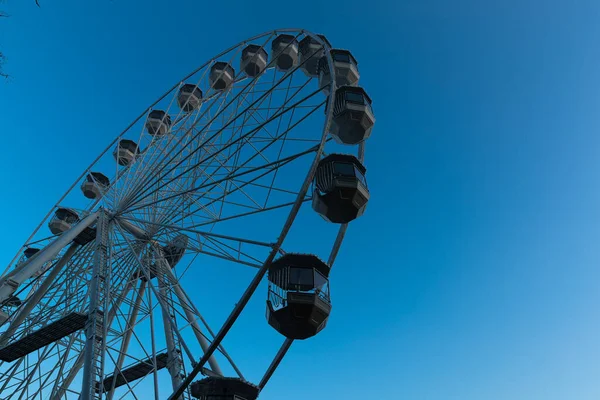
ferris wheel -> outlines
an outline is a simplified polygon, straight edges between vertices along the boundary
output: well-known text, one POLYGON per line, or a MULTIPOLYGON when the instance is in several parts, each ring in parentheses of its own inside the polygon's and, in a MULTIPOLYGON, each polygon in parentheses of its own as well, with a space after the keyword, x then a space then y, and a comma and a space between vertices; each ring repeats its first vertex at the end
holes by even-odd
POLYGON ((364 165, 364 142, 370 135, 375 121, 369 96, 359 84, 358 62, 349 51, 334 48, 324 36, 299 29, 280 29, 250 38, 220 53, 180 81, 139 116, 88 167, 42 220, 0 277, 0 399, 146 399, 255 400, 294 341, 313 337, 325 327, 331 310, 329 275, 349 223, 364 213, 369 198, 364 165), (263 280, 267 275, 266 318, 269 325, 284 337, 282 346, 259 382, 250 383, 225 347, 225 339, 263 280), (210 264, 230 268, 233 275, 240 267, 256 271, 243 293, 230 293, 236 304, 219 330, 210 326, 197 302, 198 286, 205 294, 212 286, 186 279, 210 264), (294 231, 301 240, 292 240, 294 231))

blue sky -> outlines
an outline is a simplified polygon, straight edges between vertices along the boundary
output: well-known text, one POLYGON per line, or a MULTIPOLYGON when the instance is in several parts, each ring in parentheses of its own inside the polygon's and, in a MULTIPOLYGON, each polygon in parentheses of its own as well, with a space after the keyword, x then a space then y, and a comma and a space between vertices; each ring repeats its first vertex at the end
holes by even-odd
POLYGON ((485 400, 590 400, 600 398, 600 320, 596 309, 600 301, 600 223, 600 174, 597 164, 600 92, 600 49, 598 44, 600 4, 593 1, 381 1, 227 2, 93 0, 43 1, 41 10, 31 1, 8 1, 4 7, 12 16, 0 25, 0 48, 9 57, 5 68, 13 77, 0 85, 0 180, 2 187, 3 226, 0 264, 6 264, 43 215, 98 152, 164 90, 214 54, 254 34, 280 27, 299 27, 326 34, 335 47, 349 48, 360 62, 361 82, 374 100, 377 124, 368 145, 368 176, 372 198, 366 215, 352 224, 332 277, 334 310, 329 327, 315 339, 294 345, 260 399, 270 400, 330 399, 485 400))

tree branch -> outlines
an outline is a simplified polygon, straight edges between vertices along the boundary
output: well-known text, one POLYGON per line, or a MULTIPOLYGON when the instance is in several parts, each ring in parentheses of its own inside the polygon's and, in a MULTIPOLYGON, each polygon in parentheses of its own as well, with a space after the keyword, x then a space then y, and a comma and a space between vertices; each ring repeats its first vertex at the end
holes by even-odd
MULTIPOLYGON (((6 60, 5 56, 1 51, 0 54, 0 77, 7 78, 10 76, 4 72, 3 68, 2 68, 6 60)), ((0 18, 5 18, 10 16, 5 12, 0 10, 0 18)), ((39 1, 40 0, 35 0, 35 4, 39 7, 41 7, 39 1)), ((4 2, 4 0, 0 0, 0 4, 4 2)))
POLYGON ((7 78, 10 76, 4 72, 2 68, 2 64, 3 65, 5 61, 5 57, 3 53, 1 51, 0 54, 0 77, 7 78))

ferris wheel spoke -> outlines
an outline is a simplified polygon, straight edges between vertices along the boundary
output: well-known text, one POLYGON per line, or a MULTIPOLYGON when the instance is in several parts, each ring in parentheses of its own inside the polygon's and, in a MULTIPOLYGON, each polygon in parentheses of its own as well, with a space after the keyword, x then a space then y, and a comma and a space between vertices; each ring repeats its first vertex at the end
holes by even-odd
MULTIPOLYGON (((112 317, 111 325, 107 329, 106 339, 106 343, 107 349, 114 345, 114 343, 119 342, 125 334, 126 330, 129 329, 129 325, 127 323, 127 317, 120 308, 128 304, 131 307, 135 307, 127 299, 128 296, 123 296, 123 299, 115 300, 111 302, 111 307, 116 311, 112 317)), ((133 284, 125 290, 132 291, 133 284)))
MULTIPOLYGON (((123 339, 122 340, 118 358, 115 364, 113 375, 113 379, 108 388, 107 400, 112 400, 117 377, 122 369, 125 360, 134 326, 136 322, 146 288, 146 282, 142 280, 136 294, 135 302, 129 312, 127 323, 123 339)), ((121 377, 125 380, 125 375, 121 377)))
POLYGON ((223 242, 223 241, 215 239, 216 238, 207 237, 207 241, 217 248, 223 253, 228 255, 231 259, 235 259, 238 262, 242 260, 242 256, 250 261, 248 262, 256 262, 256 265, 261 265, 262 260, 250 255, 246 252, 242 251, 242 247, 241 242, 237 248, 236 248, 223 242))
MULTIPOLYGON (((177 313, 186 321, 185 325, 178 328, 183 331, 188 327, 192 327, 194 333, 203 349, 211 342, 211 338, 203 334, 197 322, 199 320, 213 338, 214 334, 209 325, 189 299, 188 295, 183 291, 178 278, 174 275, 172 271, 168 269, 166 277, 168 282, 178 299, 175 303, 183 309, 185 316, 179 311, 177 313)), ((239 377, 243 376, 234 362, 222 346, 219 346, 219 353, 223 355, 234 369, 239 377)), ((222 376, 218 365, 211 361, 211 370, 204 369, 204 373, 210 376, 222 376)), ((191 357, 189 361, 194 361, 191 357)), ((152 320, 152 315, 149 316, 152 320)))
MULTIPOLYGON (((243 143, 247 143, 251 144, 255 151, 261 155, 262 155, 262 151, 255 148, 250 140, 259 130, 265 130, 270 135, 272 139, 276 139, 264 128, 266 124, 275 120, 281 121, 281 117, 289 110, 285 107, 289 101, 294 98, 298 91, 290 98, 288 98, 289 90, 289 86, 286 92, 286 98, 283 105, 278 109, 281 111, 276 118, 271 118, 267 120, 260 121, 254 117, 254 113, 250 113, 244 120, 242 124, 242 129, 245 124, 248 117, 252 117, 257 120, 257 127, 251 130, 248 135, 243 135, 236 141, 238 145, 237 151, 234 153, 236 157, 233 168, 241 168, 238 164, 240 151, 243 143)), ((217 152, 212 154, 218 155, 222 152, 217 152)), ((229 142, 227 147, 231 148, 229 142)), ((231 157, 231 152, 228 158, 229 160, 231 157)), ((268 100, 272 100, 270 96, 268 100)), ((285 132, 286 136, 289 132, 285 132)), ((304 88, 304 85, 299 88, 304 88)), ((211 174, 214 175, 216 171, 211 174)), ((268 159, 264 159, 268 162, 268 159)), ((236 136, 232 136, 232 138, 236 136)))
POLYGON ((247 261, 241 260, 232 256, 224 255, 204 250, 196 249, 198 250, 195 250, 196 253, 201 254, 215 258, 222 259, 228 261, 255 268, 260 268, 261 265, 256 263, 247 261))
POLYGON ((29 306, 14 316, 7 330, 3 333, 2 340, 5 341, 10 338, 17 340, 29 335, 32 329, 37 326, 42 327, 46 325, 51 321, 56 319, 56 315, 60 316, 68 312, 69 305, 64 306, 64 311, 58 308, 60 304, 65 304, 73 295, 65 290, 56 290, 61 286, 61 281, 57 280, 44 296, 38 296, 40 299, 35 298, 36 304, 29 306), (27 323, 23 324, 24 320, 27 323))
MULTIPOLYGON (((195 322, 195 318, 191 318, 189 312, 191 306, 179 303, 175 303, 180 307, 184 309, 184 313, 177 311, 178 315, 184 318, 188 321, 188 325, 194 326, 194 332, 198 338, 199 342, 201 340, 199 336, 201 333, 199 328, 195 322)), ((180 301, 185 301, 185 296, 182 291, 178 292, 179 286, 176 281, 171 280, 170 283, 174 288, 177 295, 180 301)), ((218 366, 213 366, 212 374, 216 373, 219 374, 218 366)), ((207 347, 206 343, 203 347, 207 347)), ((180 329, 186 329, 184 327, 180 329)))
MULTIPOLYGON (((234 241, 237 242, 251 244, 271 248, 273 244, 259 241, 224 235, 206 231, 200 231, 179 226, 175 225, 168 225, 154 224, 162 227, 160 232, 164 231, 173 232, 187 232, 196 234, 205 237, 211 237, 234 241)), ((124 217, 120 217, 127 220, 135 222, 148 223, 136 218, 124 217)))
MULTIPOLYGON (((144 136, 144 126, 142 126, 140 137, 138 140, 138 143, 141 143, 144 136)), ((153 163, 137 163, 137 166, 142 165, 143 167, 148 166, 149 166, 153 163)), ((128 181, 131 174, 131 168, 129 168, 127 172, 129 172, 127 174, 126 181, 128 181)), ((157 144, 158 141, 153 137, 150 143, 150 145, 155 144, 157 144)), ((151 151, 156 151, 157 146, 149 146, 149 148, 153 150, 151 151)), ((184 115, 182 119, 187 120, 189 116, 188 115, 184 115)), ((202 76, 203 78, 207 71, 205 68, 204 74, 203 72, 202 76)), ((178 85, 176 85, 171 91, 175 90, 178 85)), ((171 105, 174 100, 175 99, 171 99, 171 105)), ((174 138, 172 137, 168 140, 173 140, 174 138)), ((179 122, 177 117, 175 121, 179 122)), ((169 109, 171 108, 169 105, 169 109)), ((150 154, 152 153, 147 153, 150 154)))
POLYGON ((151 144, 155 144, 144 151, 140 159, 130 168, 128 168, 128 172, 126 176, 125 181, 122 185, 125 189, 118 199, 117 206, 122 202, 124 197, 133 192, 139 183, 139 177, 150 172, 158 163, 159 167, 162 160, 159 156, 159 152, 163 152, 163 148, 168 148, 171 143, 175 143, 173 147, 176 147, 179 143, 185 139, 185 137, 180 138, 179 142, 175 142, 177 138, 174 134, 168 138, 168 141, 165 145, 164 138, 161 144, 160 141, 153 137, 151 144), (129 183, 131 179, 136 178, 133 189, 129 183), (133 175, 132 172, 136 172, 133 175))
MULTIPOLYGON (((222 116, 229 105, 233 103, 243 92, 241 92, 237 95, 223 107, 224 104, 230 91, 229 90, 218 94, 217 98, 222 96, 223 98, 218 108, 217 114, 209 119, 201 130, 194 134, 191 140, 197 140, 199 136, 205 136, 205 131, 207 127, 210 128, 215 120, 220 116, 222 116)), ((170 160, 164 160, 167 162, 153 164, 157 168, 151 173, 146 173, 145 176, 148 177, 156 176, 168 165, 170 160)), ((210 115, 211 106, 217 102, 212 102, 210 107, 204 107, 202 114, 202 116, 210 115)), ((218 130, 205 141, 209 142, 218 136, 221 130, 218 130)), ((138 187, 140 189, 147 185, 150 185, 149 181, 145 180, 141 180, 138 187)), ((203 119, 198 119, 186 133, 192 132, 197 123, 203 119)), ((181 139, 176 143, 179 144, 182 139, 181 139)), ((173 140, 174 136, 169 140, 173 140)), ((247 87, 254 83, 252 82, 247 87)))
MULTIPOLYGON (((226 203, 227 202, 226 198, 234 193, 239 190, 239 188, 247 186, 266 187, 265 185, 261 185, 256 183, 260 179, 267 176, 275 171, 276 167, 267 169, 265 171, 249 180, 244 180, 238 177, 232 178, 229 180, 237 183, 235 188, 228 191, 216 198, 211 198, 207 197, 205 193, 201 192, 199 193, 200 197, 198 200, 201 198, 205 198, 210 201, 204 206, 209 206, 214 204, 216 202, 226 203)), ((295 160, 291 159, 289 160, 285 160, 277 166, 281 168, 290 162, 295 160)), ((219 213, 219 217, 220 219, 223 213, 219 213)), ((265 210, 265 207, 261 207, 260 209, 265 210)), ((251 172, 256 172, 254 171, 248 171, 251 172)))
MULTIPOLYGON (((227 100, 231 93, 230 91, 223 91, 225 92, 220 92, 214 102, 203 108, 203 114, 193 122, 189 128, 183 127, 180 129, 174 131, 174 135, 171 135, 170 141, 174 141, 178 136, 178 132, 181 137, 172 148, 179 148, 183 150, 187 148, 186 144, 193 144, 194 141, 201 140, 205 137, 208 132, 212 133, 212 129, 205 129, 211 127, 214 121, 215 120, 209 116, 213 106, 218 103, 216 113, 224 118, 227 114, 225 113, 227 100), (205 120, 207 124, 200 130, 195 131, 197 124, 205 120), (185 139, 187 139, 188 143, 184 143, 185 139), (220 100, 220 102, 215 101, 220 100)), ((179 152, 171 153, 165 152, 164 157, 158 160, 161 161, 154 166, 157 168, 159 167, 164 168, 164 166, 181 159, 183 153, 179 152)), ((146 176, 152 176, 156 174, 156 171, 152 171, 146 176)))
POLYGON ((40 302, 50 289, 51 294, 52 292, 51 287, 54 283, 54 289, 61 287, 55 283, 55 280, 59 274, 63 272, 63 268, 70 260, 77 249, 76 245, 72 245, 62 258, 56 265, 52 267, 51 271, 40 286, 34 291, 32 291, 18 309, 12 314, 7 322, 10 324, 5 332, 3 332, 0 337, 0 344, 6 343, 8 340, 15 332, 24 320, 29 317, 31 312, 40 302))
POLYGON ((70 388, 73 381, 81 369, 82 368, 84 359, 82 351, 79 351, 76 356, 69 368, 64 369, 69 372, 64 376, 58 376, 52 389, 50 398, 53 400, 58 400, 62 399, 67 391, 78 395, 79 393, 70 388))
MULTIPOLYGON (((266 196, 264 203, 263 208, 267 206, 269 198, 273 190, 273 187, 279 170, 276 170, 273 175, 269 186, 269 190, 266 196)), ((277 157, 278 158, 280 158, 284 148, 284 146, 287 140, 287 134, 284 138, 283 136, 277 157)), ((290 126, 293 116, 293 111, 290 116, 290 117, 286 131, 290 131, 290 126)), ((277 129, 279 132, 279 125, 277 129)))
POLYGON ((11 380, 8 380, 4 383, 7 384, 12 381, 12 385, 7 385, 6 389, 11 389, 12 392, 10 396, 18 395, 17 390, 22 386, 28 371, 29 367, 26 362, 24 366, 21 366, 22 362, 12 371, 13 375, 11 380))
POLYGON ((42 390, 46 389, 46 396, 48 393, 48 389, 53 386, 52 381, 57 382, 61 377, 65 367, 69 361, 68 356, 73 344, 75 339, 75 335, 73 335, 68 345, 65 349, 58 363, 55 368, 52 369, 56 371, 56 374, 49 374, 43 384, 38 390, 38 392, 31 397, 35 399, 38 394, 41 394, 42 390), (53 377, 53 381, 49 380, 53 377))
MULTIPOLYGON (((221 258, 241 263, 255 267, 262 263, 262 259, 251 255, 248 252, 249 250, 257 253, 260 248, 265 248, 269 249, 274 246, 271 244, 244 239, 227 237, 222 235, 209 235, 196 233, 196 239, 190 238, 188 242, 187 249, 190 253, 196 253, 210 255, 214 255, 221 258), (206 250, 212 250, 212 252, 206 250)), ((194 233, 194 231, 185 230, 187 232, 194 233)), ((175 232, 180 232, 180 230, 175 230, 175 232)))
MULTIPOLYGON (((201 173, 204 175, 206 175, 206 174, 203 169, 202 171, 201 169, 201 173)), ((221 161, 218 162, 222 165, 223 165, 223 162, 221 161)), ((210 178, 215 179, 209 176, 209 180, 210 178)), ((208 143, 206 147, 209 147, 208 143)), ((210 147, 213 147, 211 143, 210 147)), ((217 159, 218 159, 218 157, 214 157, 217 159)), ((233 139, 233 136, 232 137, 233 139)))
MULTIPOLYGON (((255 122, 258 123, 261 128, 269 137, 274 138, 276 135, 271 134, 263 125, 270 119, 267 112, 267 117, 263 117, 261 107, 251 108, 252 112, 251 111, 250 115, 255 122), (258 115, 262 118, 257 118, 256 115, 258 115)), ((306 80, 304 84, 298 88, 290 98, 289 95, 292 81, 290 78, 288 81, 288 85, 285 92, 285 99, 281 107, 275 108, 274 114, 277 114, 279 112, 308 84, 309 80, 306 80)), ((269 101, 267 109, 271 109, 272 96, 269 96, 269 101)), ((279 128, 281 123, 281 117, 278 120, 277 132, 279 132, 279 128)), ((251 103, 244 99, 248 106, 252 107, 251 103)), ((296 106, 300 107, 301 103, 296 106)))
MULTIPOLYGON (((244 196, 239 201, 235 201, 227 197, 223 192, 227 193, 222 183, 219 183, 208 190, 198 193, 198 192, 186 194, 180 197, 175 197, 173 200, 179 199, 179 204, 174 204, 172 200, 168 205, 154 204, 153 207, 164 210, 163 218, 160 223, 167 224, 176 217, 182 214, 183 210, 195 210, 202 211, 202 216, 205 215, 211 218, 217 219, 221 215, 222 207, 225 204, 246 209, 255 210, 259 210, 261 207, 256 200, 242 190, 240 185, 236 185, 236 190, 239 190, 244 196), (213 209, 216 202, 221 202, 221 210, 213 209), (250 204, 241 201, 245 199, 250 199, 250 204), (205 204, 201 201, 209 201, 205 204), (214 206, 211 208, 208 206, 214 206)), ((174 192, 166 192, 170 194, 174 192)))
MULTIPOLYGON (((281 139, 281 137, 285 138, 285 136, 290 129, 288 128, 284 134, 282 134, 277 138, 275 139, 281 139)), ((253 157, 250 158, 250 159, 246 161, 243 165, 239 165, 237 169, 242 168, 240 167, 245 167, 245 164, 249 162, 253 157)), ((272 142, 263 148, 263 150, 267 148, 273 144, 275 142, 272 142)), ((280 150, 279 157, 281 153, 281 147, 280 150)), ((238 188, 239 190, 239 185, 238 188)), ((274 183, 274 180, 273 181, 274 183)))
MULTIPOLYGON (((164 208, 166 211, 170 211, 170 214, 174 214, 179 212, 180 208, 185 207, 185 203, 180 206, 176 203, 181 203, 181 198, 171 198, 167 204, 163 205, 154 204, 154 207, 164 208)), ((209 188, 203 193, 207 194, 211 193, 214 189, 220 189, 224 190, 223 183, 219 182, 214 184, 215 186, 209 188)), ((199 206, 200 206, 191 194, 186 194, 184 200, 189 200, 199 206)), ((165 192, 166 193, 178 193, 184 186, 180 186, 176 189, 172 189, 165 192)), ((165 221, 168 221, 171 216, 173 215, 169 215, 169 212, 166 212, 165 221)), ((206 211, 210 213, 212 211, 208 210, 206 211)), ((214 182, 214 178, 212 181, 214 182)))
MULTIPOLYGON (((137 363, 141 362, 149 357, 153 353, 145 347, 148 345, 139 336, 135 331, 135 329, 139 324, 143 320, 140 320, 132 325, 125 328, 119 340, 114 340, 115 345, 119 343, 123 344, 126 337, 130 339, 134 337, 134 341, 137 345, 137 349, 143 353, 142 358, 140 356, 136 356, 133 352, 129 351, 122 353, 124 358, 126 357, 131 360, 137 363)), ((111 346, 108 348, 113 351, 118 353, 119 350, 115 347, 111 346)), ((129 348, 129 343, 127 343, 127 348, 129 348)), ((113 362, 114 365, 114 359, 113 362)))
MULTIPOLYGON (((213 225, 219 222, 232 221, 230 220, 239 219, 250 216, 256 214, 269 211, 278 210, 278 209, 292 207, 297 202, 293 201, 294 202, 290 202, 269 207, 261 210, 232 215, 225 217, 220 218, 217 220, 212 220, 196 223, 190 226, 186 227, 186 229, 191 229, 200 228, 209 225, 213 225)), ((309 197, 303 200, 303 202, 307 202, 313 200, 309 197)))
POLYGON ((22 373, 24 377, 21 387, 14 389, 13 395, 18 394, 20 399, 29 392, 34 392, 35 394, 29 398, 35 398, 36 395, 49 387, 52 383, 51 378, 57 378, 61 363, 68 362, 66 355, 66 348, 62 352, 58 342, 42 350, 41 355, 39 352, 33 364, 28 364, 26 357, 26 366, 22 373), (38 376, 37 385, 33 383, 33 378, 37 370, 38 376), (41 367, 48 367, 46 372, 40 373, 41 367), (37 388, 37 391, 33 391, 37 388))
MULTIPOLYGON (((238 113, 235 117, 231 119, 218 131, 208 139, 204 143, 200 145, 190 153, 187 157, 197 152, 202 149, 204 144, 211 141, 213 139, 220 133, 227 128, 242 115, 245 115, 249 108, 253 105, 264 101, 268 96, 272 92, 267 92, 262 95, 249 106, 244 109, 242 113, 238 113)), ((279 85, 287 79, 291 78, 291 74, 287 73, 276 85, 279 85)), ((240 137, 241 139, 261 129, 260 127, 251 130, 250 132, 240 137)), ((181 161, 175 164, 165 175, 172 171, 180 165, 181 161)), ((241 92, 233 98, 229 103, 228 106, 234 102, 243 92, 241 92)), ((317 91, 309 96, 306 97, 309 98, 321 91, 317 91)), ((142 200, 148 196, 142 196, 137 199, 142 200)), ((140 195, 144 195, 146 190, 142 190, 142 194, 141 192, 140 195)), ((147 186, 152 186, 151 183, 147 182, 147 186)), ((282 114, 285 113, 286 109, 280 113, 282 114)), ((248 86, 249 86, 253 83, 251 82, 248 86)), ((216 115, 213 119, 216 119, 216 115)))
MULTIPOLYGON (((195 228, 213 224, 219 222, 228 221, 233 219, 245 217, 259 213, 276 210, 286 207, 291 207, 296 201, 290 201, 288 202, 284 202, 280 204, 264 207, 258 210, 226 216, 221 215, 217 218, 207 218, 208 220, 201 223, 197 223, 190 226, 187 228, 195 228)), ((274 171, 274 169, 270 169, 257 176, 248 181, 243 181, 239 180, 241 186, 252 185, 256 181, 266 176, 274 171)), ((183 225, 187 217, 197 214, 197 210, 191 210, 186 213, 180 218, 173 221, 173 224, 177 224, 181 223, 183 225)), ((211 200, 202 207, 207 207, 214 204, 216 202, 221 201, 229 195, 235 192, 235 189, 229 192, 228 192, 217 198, 211 200)), ((298 192, 292 192, 297 196, 298 192)), ((303 201, 311 200, 308 198, 303 201)))
MULTIPOLYGON (((217 170, 223 168, 227 171, 224 173, 231 173, 232 168, 236 168, 235 163, 233 167, 228 167, 224 164, 228 161, 226 160, 225 162, 219 161, 218 160, 218 165, 217 170)), ((201 171, 202 175, 206 176, 207 178, 205 182, 209 180, 213 182, 215 181, 215 175, 214 171, 213 173, 209 175, 207 174, 203 171, 201 171)), ((245 197, 251 201, 257 206, 259 206, 259 204, 255 201, 245 192, 239 188, 238 188, 245 197)), ((232 182, 230 181, 224 183, 224 185, 219 185, 219 187, 223 189, 225 192, 227 189, 227 184, 232 182)))
POLYGON ((19 359, 11 365, 7 367, 5 362, 0 363, 0 374, 0 382, 3 382, 0 388, 0 393, 4 392, 9 384, 13 379, 18 381, 18 372, 21 364, 24 360, 23 358, 19 359), (1 369, 7 368, 3 372, 1 370, 1 369))
MULTIPOLYGON (((67 375, 63 377, 62 382, 59 384, 58 378, 52 391, 52 400, 56 400, 61 399, 64 395, 66 388, 70 387, 73 381, 80 372, 84 365, 84 352, 80 350, 77 354, 75 359, 68 371, 67 375)), ((106 320, 106 324, 110 326, 117 313, 117 311, 126 295, 122 294, 118 299, 117 303, 115 303, 108 313, 106 320)))
MULTIPOLYGON (((270 190, 271 191, 289 195, 297 196, 298 192, 293 190, 276 187, 273 181, 271 184, 267 185, 254 182, 249 182, 244 180, 238 179, 232 180, 239 184, 243 184, 258 188, 270 190)), ((266 204, 260 207, 265 209, 266 204)))
POLYGON ((187 212, 183 213, 181 217, 173 221, 174 225, 182 227, 189 230, 195 228, 208 225, 214 225, 215 223, 227 221, 238 218, 241 218, 260 213, 262 213, 279 209, 286 207, 290 207, 295 203, 294 201, 257 209, 252 209, 251 211, 224 216, 222 214, 219 216, 210 215, 206 216, 200 215, 196 215, 198 212, 203 213, 208 207, 220 201, 226 203, 223 199, 226 198, 226 194, 219 197, 211 199, 206 205, 202 205, 197 209, 191 209, 187 212), (202 216, 203 222, 196 222, 194 217, 198 218, 202 216), (186 226, 185 221, 191 222, 191 225, 186 226))
MULTIPOLYGON (((37 362, 27 371, 25 373, 25 379, 22 380, 20 386, 16 388, 14 394, 24 387, 27 387, 28 391, 35 388, 35 385, 31 385, 34 379, 36 374, 42 366, 42 362, 37 362)), ((47 348, 43 350, 42 354, 38 359, 44 360, 53 349, 57 345, 55 345, 47 348)), ((26 393, 23 390, 17 400, 21 400, 26 393)), ((44 376, 48 375, 54 372, 51 370, 44 373, 44 376)), ((13 397, 12 394, 9 399, 13 397)))
MULTIPOLYGON (((276 161, 233 174, 228 175, 226 178, 219 179, 213 182, 218 183, 237 178, 259 170, 271 167, 274 171, 280 164, 284 164, 304 155, 314 152, 320 147, 315 146, 310 149, 294 155, 286 157, 276 161)), ((131 211, 146 207, 160 201, 165 201, 178 196, 178 193, 152 202, 145 203, 136 207, 132 207, 127 211, 131 211)), ((202 185, 181 192, 179 195, 193 192, 211 186, 211 184, 200 184, 202 185)), ((147 197, 148 196, 143 196, 138 202, 147 197)), ((301 119, 296 125, 300 123, 301 119)), ((306 115, 303 119, 307 117, 306 115)))
MULTIPOLYGON (((213 331, 208 323, 196 307, 189 296, 182 287, 180 278, 172 270, 167 270, 167 273, 173 283, 176 293, 179 298, 181 303, 184 304, 186 314, 189 314, 188 319, 192 325, 194 331, 203 350, 205 352, 209 349, 204 347, 207 345, 203 343, 202 336, 206 341, 206 343, 210 344, 215 336, 213 331), (210 336, 205 335, 197 324, 199 320, 210 336)), ((236 373, 241 379, 245 379, 241 371, 222 345, 220 344, 217 349, 218 352, 224 356, 236 373)), ((195 255, 188 265, 180 275, 183 276, 188 268, 192 265, 196 257, 195 255)), ((209 362, 213 370, 220 373, 220 369, 211 363, 212 357, 209 362)))
MULTIPOLYGON (((173 182, 169 182, 168 184, 169 186, 173 184, 173 182)), ((161 187, 157 187, 157 190, 163 189, 161 187)), ((185 166, 187 165, 183 164, 183 168, 187 167, 185 166)), ((174 173, 178 170, 174 170, 172 172, 174 173)), ((153 195, 156 193, 151 193, 151 195, 153 195)), ((205 145, 208 147, 209 145, 210 144, 205 145)), ((156 182, 159 183, 159 181, 156 182)), ((180 183, 181 185, 181 182, 180 183)))
MULTIPOLYGON (((159 281, 159 286, 157 289, 152 282, 151 277, 151 272, 141 261, 138 254, 136 257, 136 261, 146 277, 148 284, 159 304, 163 314, 163 319, 165 331, 165 335, 171 336, 170 345, 168 342, 169 351, 173 351, 174 346, 178 341, 180 346, 185 346, 185 342, 179 331, 173 328, 173 326, 168 324, 175 323, 175 316, 170 314, 170 309, 166 300, 167 288, 165 282, 161 277, 162 271, 168 271, 171 267, 165 266, 159 267, 156 276, 159 281)), ((129 243, 132 244, 127 238, 119 225, 117 225, 117 228, 129 243)), ((163 264, 166 263, 165 258, 159 258, 159 264, 163 264)), ((174 376, 175 370, 171 371, 173 379, 176 380, 176 377, 174 376)), ((161 253, 158 254, 162 257, 161 253)))
MULTIPOLYGON (((136 336, 135 332, 131 326, 131 333, 136 339, 136 341, 141 348, 143 348, 146 355, 151 354, 157 354, 157 351, 155 349, 153 329, 152 330, 152 351, 145 350, 145 345, 141 339, 136 336)), ((143 359, 136 357, 127 356, 131 359, 138 364, 142 363, 146 363, 153 357, 148 357, 143 359)), ((134 386, 129 386, 129 390, 132 390, 136 385, 142 381, 146 377, 140 377, 138 382, 135 382, 134 386)), ((150 305, 150 308, 154 308, 156 306, 152 306, 151 297, 148 297, 148 301, 150 305)), ((158 368, 155 360, 153 370, 154 374, 158 368)), ((149 316, 152 322, 152 313, 149 313, 149 316)), ((105 379, 111 380, 111 376, 105 379)), ((145 375, 148 376, 151 371, 150 371, 145 375)), ((126 397, 126 394, 122 395, 126 397)))
POLYGON ((237 249, 213 238, 207 237, 205 241, 199 247, 190 246, 190 252, 202 252, 205 247, 217 252, 215 254, 221 258, 253 266, 260 265, 261 260, 251 256, 241 250, 241 246, 237 249), (242 256, 250 260, 248 261, 243 261, 242 256))
MULTIPOLYGON (((151 370, 144 376, 138 378, 132 382, 125 374, 127 370, 138 365, 149 364, 147 361, 151 359, 151 356, 142 359, 134 356, 128 355, 128 356, 134 364, 131 366, 127 366, 124 370, 116 369, 113 375, 103 377, 103 381, 109 384, 109 389, 103 388, 103 392, 107 392, 107 399, 112 398, 115 389, 117 389, 117 379, 121 378, 123 383, 119 386, 119 391, 124 389, 127 391, 119 398, 123 398, 128 395, 133 395, 136 399, 134 390, 136 386, 142 383, 148 374, 158 369, 156 364, 151 365, 151 370)), ((108 352, 108 356, 112 364, 116 365, 119 360, 115 360, 112 354, 108 352)), ((152 350, 145 353, 148 355, 152 354, 152 350)))

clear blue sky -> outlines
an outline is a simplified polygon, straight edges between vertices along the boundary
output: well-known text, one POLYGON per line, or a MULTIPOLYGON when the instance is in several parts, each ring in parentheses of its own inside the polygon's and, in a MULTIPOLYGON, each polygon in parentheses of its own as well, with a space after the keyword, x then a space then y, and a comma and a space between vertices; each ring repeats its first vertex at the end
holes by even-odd
MULTIPOLYGON (((600 245, 600 170, 598 166, 600 119, 600 4, 596 1, 443 1, 439 0, 258 2, 85 0, 43 1, 39 10, 32 0, 12 0, 3 7, 13 16, 0 23, 0 47, 7 56, 11 81, 0 84, 0 167, 3 219, 1 262, 5 266, 41 217, 93 157, 143 109, 182 76, 214 54, 254 34, 278 27, 299 27, 326 34, 336 47, 350 48, 360 63, 361 81, 373 99, 378 122, 368 145, 368 173, 372 197, 366 216, 354 223, 336 264, 333 280, 334 311, 328 328, 313 340, 293 346, 261 400, 341 399, 474 400, 596 400, 600 398, 600 245)), ((247 350, 246 357, 262 357, 247 350)))

